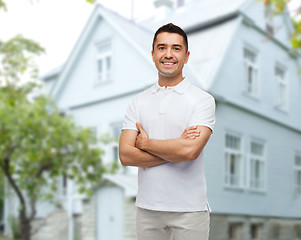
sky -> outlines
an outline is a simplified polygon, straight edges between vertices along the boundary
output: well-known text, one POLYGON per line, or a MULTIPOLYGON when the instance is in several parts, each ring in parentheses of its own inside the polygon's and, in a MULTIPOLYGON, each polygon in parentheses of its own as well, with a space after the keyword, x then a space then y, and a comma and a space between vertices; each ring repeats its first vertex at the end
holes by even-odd
MULTIPOLYGON (((93 5, 86 2, 86 0, 6 0, 8 12, 0 11, 0 40, 7 40, 20 33, 27 38, 33 39, 46 49, 46 54, 35 59, 42 75, 52 69, 64 63, 70 54, 84 27, 87 22, 89 17, 93 10, 93 5)), ((132 3, 134 3, 134 15, 136 19, 145 17, 150 15, 153 8, 152 0, 99 0, 98 2, 107 7, 112 9, 122 15, 127 17, 131 17, 132 9, 132 3)))
MULTIPOLYGON (((7 40, 20 33, 25 37, 35 40, 46 49, 46 54, 36 59, 41 75, 62 64, 66 61, 74 46, 89 17, 93 10, 93 5, 86 2, 86 0, 6 0, 8 12, 0 11, 0 40, 7 40)), ((134 5, 134 19, 142 19, 154 13, 153 0, 99 0, 98 2, 107 7, 127 17, 131 17, 132 9, 134 5)), ((291 8, 296 9, 298 5, 301 5, 301 0, 292 0, 291 8)))

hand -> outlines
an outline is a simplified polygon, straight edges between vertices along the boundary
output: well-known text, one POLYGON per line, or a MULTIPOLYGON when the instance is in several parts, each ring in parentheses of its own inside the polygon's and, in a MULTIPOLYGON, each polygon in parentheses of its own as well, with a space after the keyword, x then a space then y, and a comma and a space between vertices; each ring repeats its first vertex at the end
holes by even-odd
POLYGON ((192 126, 187 128, 186 128, 180 137, 180 138, 184 139, 188 139, 192 140, 195 139, 195 138, 200 136, 200 132, 197 128, 197 126, 192 126))
POLYGON ((135 147, 141 149, 142 151, 145 144, 146 144, 149 139, 149 136, 148 135, 143 128, 141 124, 137 122, 136 125, 138 129, 139 133, 136 138, 135 147))

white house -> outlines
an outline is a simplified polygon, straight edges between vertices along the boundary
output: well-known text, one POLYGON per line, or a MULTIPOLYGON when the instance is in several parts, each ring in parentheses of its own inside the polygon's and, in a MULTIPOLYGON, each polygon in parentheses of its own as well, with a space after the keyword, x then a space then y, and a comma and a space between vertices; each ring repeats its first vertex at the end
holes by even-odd
MULTIPOLYGON (((191 55, 184 74, 192 82, 215 97, 217 106, 215 131, 205 149, 206 175, 208 187, 208 197, 212 209, 210 240, 248 240, 252 239, 287 240, 301 240, 301 81, 298 71, 300 58, 291 50, 290 39, 292 24, 287 14, 271 17, 269 9, 265 9, 263 3, 253 0, 197 0, 186 3, 158 0, 157 5, 161 8, 159 17, 137 22, 131 21, 97 4, 65 64, 49 72, 41 78, 45 86, 45 91, 52 96, 62 111, 72 114, 79 124, 92 127, 98 136, 107 131, 118 138, 126 108, 131 98, 157 81, 157 73, 151 58, 151 47, 153 35, 156 29, 165 23, 172 22, 180 26, 187 32, 191 55)), ((137 189, 136 168, 121 168, 118 174, 105 176, 103 183, 95 192, 92 198, 87 199, 75 193, 71 182, 63 184, 61 193, 58 197, 60 204, 59 209, 50 204, 40 207, 38 222, 49 221, 33 239, 96 240, 135 240, 135 197, 137 189), (55 229, 62 232, 54 237, 49 229, 55 229), (53 225, 59 220, 60 226, 53 225)), ((105 147, 106 153, 105 162, 118 161, 118 147, 116 143, 105 147)))

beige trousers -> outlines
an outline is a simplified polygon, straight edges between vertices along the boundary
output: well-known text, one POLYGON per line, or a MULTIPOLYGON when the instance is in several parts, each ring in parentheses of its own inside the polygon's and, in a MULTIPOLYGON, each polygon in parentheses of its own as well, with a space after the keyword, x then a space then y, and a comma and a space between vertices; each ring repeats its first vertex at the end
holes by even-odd
POLYGON ((210 215, 209 211, 185 212, 176 212, 154 211, 141 208, 137 208, 137 217, 136 221, 137 233, 137 240, 204 240, 208 240, 209 235, 209 231, 210 215))

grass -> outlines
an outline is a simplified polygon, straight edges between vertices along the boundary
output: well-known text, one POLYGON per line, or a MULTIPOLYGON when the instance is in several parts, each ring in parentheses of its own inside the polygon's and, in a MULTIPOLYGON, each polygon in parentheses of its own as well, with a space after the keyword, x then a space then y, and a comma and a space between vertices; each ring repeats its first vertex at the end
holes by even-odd
POLYGON ((0 237, 0 240, 12 240, 14 239, 0 237))

